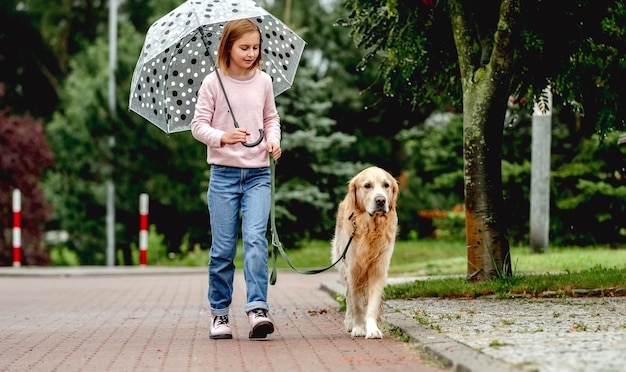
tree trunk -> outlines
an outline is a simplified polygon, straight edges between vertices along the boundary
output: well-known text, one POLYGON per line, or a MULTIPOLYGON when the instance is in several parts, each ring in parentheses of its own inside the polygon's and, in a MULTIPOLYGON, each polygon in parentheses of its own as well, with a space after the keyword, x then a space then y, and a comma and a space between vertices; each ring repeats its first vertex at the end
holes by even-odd
MULTIPOLYGON (((494 107, 487 110, 489 101, 493 100, 489 94, 475 92, 464 99, 464 167, 465 189, 466 234, 468 265, 467 277, 470 282, 486 281, 492 278, 512 275, 510 260, 509 244, 502 212, 503 201, 502 192, 501 159, 502 134, 505 105, 499 105, 503 108, 494 107)), ((481 84, 487 86, 491 83, 485 79, 481 84)), ((481 88, 475 85, 477 92, 481 88)))
POLYGON ((504 120, 510 87, 510 67, 515 57, 515 45, 511 40, 517 34, 516 27, 520 11, 519 0, 502 0, 495 33, 492 40, 488 37, 480 39, 471 17, 460 0, 452 0, 448 3, 455 42, 457 47, 463 92, 464 177, 466 221, 466 239, 468 262, 467 280, 471 282, 479 282, 512 275, 508 238, 506 231, 506 224, 503 219, 503 208, 501 154, 504 120))

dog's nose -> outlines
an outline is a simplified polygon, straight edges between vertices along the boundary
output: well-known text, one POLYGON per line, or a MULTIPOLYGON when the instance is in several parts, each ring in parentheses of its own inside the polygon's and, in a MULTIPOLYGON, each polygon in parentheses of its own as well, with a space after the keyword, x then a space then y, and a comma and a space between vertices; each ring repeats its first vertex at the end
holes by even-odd
POLYGON ((384 207, 386 203, 386 198, 383 196, 378 196, 375 198, 375 202, 378 209, 380 209, 384 207))

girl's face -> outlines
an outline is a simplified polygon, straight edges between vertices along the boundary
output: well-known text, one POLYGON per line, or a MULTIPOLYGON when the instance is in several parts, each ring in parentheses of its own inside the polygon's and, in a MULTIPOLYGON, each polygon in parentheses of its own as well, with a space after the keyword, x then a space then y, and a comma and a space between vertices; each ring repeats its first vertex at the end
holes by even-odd
POLYGON ((260 52, 260 33, 254 31, 241 35, 243 36, 234 42, 230 51, 230 60, 229 73, 236 76, 241 75, 247 75, 249 69, 253 64, 257 58, 260 52))

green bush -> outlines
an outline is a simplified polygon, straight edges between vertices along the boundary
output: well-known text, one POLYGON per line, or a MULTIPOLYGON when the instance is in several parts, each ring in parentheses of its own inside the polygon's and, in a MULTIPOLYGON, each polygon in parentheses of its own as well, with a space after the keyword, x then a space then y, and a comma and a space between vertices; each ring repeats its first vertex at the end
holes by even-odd
POLYGON ((76 266, 80 265, 78 256, 75 251, 70 250, 67 246, 61 245, 55 245, 50 248, 50 254, 51 266, 76 266))
MULTIPOLYGON (((626 215, 626 146, 618 146, 619 132, 610 133, 601 139, 596 133, 586 138, 576 131, 575 122, 562 122, 556 113, 553 118, 551 157, 550 243, 555 246, 575 245, 580 246, 591 246, 597 244, 619 245, 626 242, 626 223, 622 217, 626 215)), ((406 147, 408 170, 402 177, 398 208, 400 227, 399 238, 408 240, 428 237, 465 238, 454 225, 462 222, 451 217, 438 219, 420 217, 420 212, 429 210, 448 211, 464 201, 462 140, 463 136, 462 115, 438 114, 433 116, 422 125, 400 133, 398 138, 406 147)), ((529 241, 531 149, 531 118, 525 118, 514 126, 505 127, 502 154, 503 197, 505 204, 505 214, 511 244, 525 244, 529 241)))
POLYGON ((553 217, 551 221, 551 240, 560 245, 584 245, 607 244, 616 245, 626 242, 623 230, 626 226, 626 220, 622 217, 626 216, 626 146, 618 146, 619 134, 615 132, 610 134, 602 141, 596 133, 591 138, 581 140, 576 152, 572 152, 570 158, 555 169, 552 174, 553 217))

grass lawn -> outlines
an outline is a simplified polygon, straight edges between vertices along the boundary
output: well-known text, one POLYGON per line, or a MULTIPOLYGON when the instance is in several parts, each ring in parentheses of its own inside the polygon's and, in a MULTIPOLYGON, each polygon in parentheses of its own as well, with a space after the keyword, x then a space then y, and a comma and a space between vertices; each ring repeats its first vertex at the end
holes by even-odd
MULTIPOLYGON (((399 241, 396 245, 389 272, 389 277, 407 277, 426 276, 431 279, 386 287, 387 298, 444 297, 474 297, 486 295, 495 295, 500 297, 535 296, 543 296, 550 295, 563 297, 583 294, 594 295, 626 295, 623 290, 626 286, 626 247, 615 249, 599 247, 579 247, 551 248, 548 254, 533 254, 528 247, 512 247, 510 251, 513 277, 496 279, 485 283, 473 284, 466 283, 464 277, 467 271, 465 242, 450 242, 431 240, 419 241, 399 241), (581 289, 595 290, 600 288, 605 291, 576 292, 581 289)), ((330 264, 330 242, 314 241, 299 249, 285 249, 293 265, 300 269, 324 268, 330 264)), ((282 257, 277 258, 277 268, 290 268, 282 257)))
MULTIPOLYGON (((431 240, 421 240, 417 241, 398 241, 396 245, 389 272, 389 276, 409 276, 466 274, 467 270, 466 250, 464 242, 451 242, 431 240)), ((585 270, 599 265, 603 267, 616 267, 626 268, 626 246, 619 249, 584 247, 552 248, 548 254, 532 254, 529 248, 521 247, 511 247, 511 261, 514 273, 540 273, 585 270)), ((294 266, 305 268, 320 268, 330 265, 330 243, 323 241, 311 241, 299 249, 290 249, 283 247, 294 266)), ((282 257, 278 257, 277 265, 280 269, 289 267, 282 257)), ((241 259, 240 251, 237 259, 241 259)))
MULTIPOLYGON (((454 242, 434 240, 420 240, 416 241, 397 241, 390 266, 389 276, 409 278, 420 277, 421 279, 402 284, 388 285, 385 291, 388 298, 447 297, 475 297, 489 295, 494 295, 501 298, 555 296, 563 297, 574 296, 626 296, 626 246, 617 248, 597 247, 567 247, 551 248, 548 254, 533 254, 528 247, 512 247, 510 250, 513 275, 511 277, 497 278, 484 283, 467 283, 465 279, 467 272, 467 266, 465 242, 454 242)), ((296 249, 283 247, 291 263, 299 270, 323 269, 331 264, 330 241, 311 241, 296 249)), ((197 250, 173 260, 167 260, 163 264, 179 266, 204 266, 208 261, 208 252, 197 250)), ((279 253, 276 264, 278 269, 290 269, 289 265, 279 253)), ((240 246, 235 262, 237 268, 242 269, 242 251, 240 246)), ((270 258, 270 270, 274 267, 270 258)))

